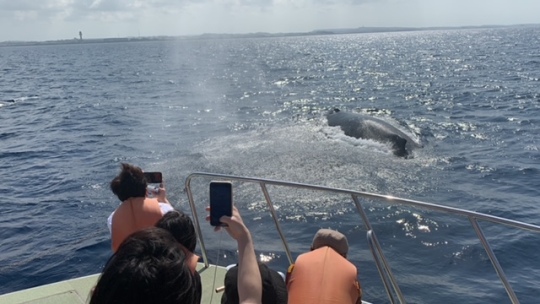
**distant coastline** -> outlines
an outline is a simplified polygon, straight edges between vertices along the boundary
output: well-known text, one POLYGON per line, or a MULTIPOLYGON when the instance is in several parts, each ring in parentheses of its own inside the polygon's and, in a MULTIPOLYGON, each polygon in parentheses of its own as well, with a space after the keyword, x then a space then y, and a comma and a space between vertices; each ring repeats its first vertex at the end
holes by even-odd
POLYGON ((45 41, 8 41, 0 42, 0 47, 5 46, 21 46, 44 45, 73 44, 103 43, 124 42, 162 41, 171 40, 186 40, 209 39, 227 39, 250 38, 261 38, 280 37, 303 36, 330 35, 349 34, 372 33, 397 32, 426 31, 439 30, 483 29, 496 28, 536 27, 540 24, 522 24, 520 25, 493 25, 471 26, 445 27, 365 27, 342 29, 332 29, 316 30, 309 32, 273 33, 260 32, 240 34, 223 34, 207 33, 199 35, 183 36, 161 36, 110 38, 78 39, 53 40, 45 41))

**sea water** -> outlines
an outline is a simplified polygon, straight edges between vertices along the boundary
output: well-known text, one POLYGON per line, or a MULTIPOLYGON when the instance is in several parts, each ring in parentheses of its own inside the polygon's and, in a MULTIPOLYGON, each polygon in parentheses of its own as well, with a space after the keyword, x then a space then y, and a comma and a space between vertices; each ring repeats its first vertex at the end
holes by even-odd
MULTIPOLYGON (((106 217, 120 204, 108 187, 123 161, 150 171, 163 171, 169 199, 179 209, 189 212, 183 181, 191 171, 204 171, 278 179, 386 194, 437 203, 539 224, 540 170, 540 26, 368 34, 230 39, 192 39, 157 41, 0 47, 0 294, 99 272, 111 253, 106 217), (407 159, 395 157, 388 145, 368 140, 349 138, 338 128, 328 126, 324 114, 334 108, 376 116, 404 130, 424 146, 407 159)), ((499 303, 509 300, 467 219, 451 219, 432 212, 375 204, 369 207, 369 215, 407 301, 413 303, 499 303)), ((338 229, 348 235, 351 245, 349 257, 358 267, 366 301, 388 302, 365 242, 365 230, 350 204, 301 195, 297 200, 275 202, 294 256, 309 249, 311 238, 319 227, 338 229)), ((537 303, 540 268, 535 257, 540 247, 539 236, 486 224, 486 234, 522 303, 537 303)), ((284 272, 289 263, 262 207, 262 197, 234 197, 253 233, 259 256, 276 269, 284 272)), ((207 243, 211 262, 234 263, 236 254, 228 236, 219 236, 219 242, 207 243)), ((203 206, 208 202, 201 198, 196 204, 203 206)), ((204 212, 198 214, 204 224, 204 212)))

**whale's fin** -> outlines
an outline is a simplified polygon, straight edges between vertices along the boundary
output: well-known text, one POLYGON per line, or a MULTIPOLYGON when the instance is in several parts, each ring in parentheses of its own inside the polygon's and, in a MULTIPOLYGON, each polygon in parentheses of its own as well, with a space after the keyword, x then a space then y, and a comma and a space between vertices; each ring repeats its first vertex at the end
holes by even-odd
POLYGON ((391 141, 393 144, 392 148, 393 148, 394 155, 401 157, 407 157, 408 155, 408 151, 406 150, 406 146, 407 140, 404 138, 398 135, 391 135, 391 141))

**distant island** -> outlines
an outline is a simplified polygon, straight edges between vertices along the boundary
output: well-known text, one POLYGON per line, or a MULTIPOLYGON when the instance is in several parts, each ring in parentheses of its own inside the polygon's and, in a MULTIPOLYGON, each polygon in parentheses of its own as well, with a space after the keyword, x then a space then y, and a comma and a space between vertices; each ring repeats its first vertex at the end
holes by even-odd
POLYGON ((221 34, 207 33, 199 35, 183 36, 161 36, 139 37, 109 38, 82 39, 82 33, 79 32, 80 39, 75 38, 62 40, 36 41, 10 41, 0 42, 0 46, 21 46, 40 45, 63 44, 77 44, 100 43, 123 42, 161 41, 170 40, 186 40, 209 39, 227 39, 250 38, 261 38, 282 37, 305 36, 330 35, 351 34, 372 33, 395 32, 427 31, 438 30, 486 29, 491 28, 535 27, 539 24, 523 24, 521 25, 493 25, 471 26, 447 27, 365 27, 342 29, 315 30, 310 32, 273 33, 262 32, 239 34, 221 34))

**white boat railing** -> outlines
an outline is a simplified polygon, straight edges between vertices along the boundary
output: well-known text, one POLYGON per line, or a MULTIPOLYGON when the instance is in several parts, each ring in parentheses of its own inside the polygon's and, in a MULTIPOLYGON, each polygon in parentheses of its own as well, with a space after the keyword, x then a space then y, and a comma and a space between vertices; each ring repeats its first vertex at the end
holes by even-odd
POLYGON ((517 304, 519 301, 497 258, 478 223, 479 220, 508 226, 537 233, 540 233, 540 226, 477 212, 430 203, 365 192, 292 182, 260 178, 200 172, 189 174, 185 181, 185 189, 187 193, 190 206, 205 266, 209 267, 206 249, 200 226, 191 186, 192 179, 199 177, 218 179, 248 183, 259 184, 263 193, 277 231, 282 241, 284 249, 290 264, 294 263, 292 255, 278 220, 271 198, 267 189, 267 185, 279 186, 337 193, 350 195, 367 231, 367 239, 378 271, 389 299, 391 303, 396 303, 396 298, 402 304, 406 303, 405 299, 393 274, 365 211, 360 202, 359 197, 366 199, 376 199, 393 205, 397 204, 407 206, 435 211, 447 214, 465 217, 471 222, 477 236, 488 256, 512 303, 517 304))

